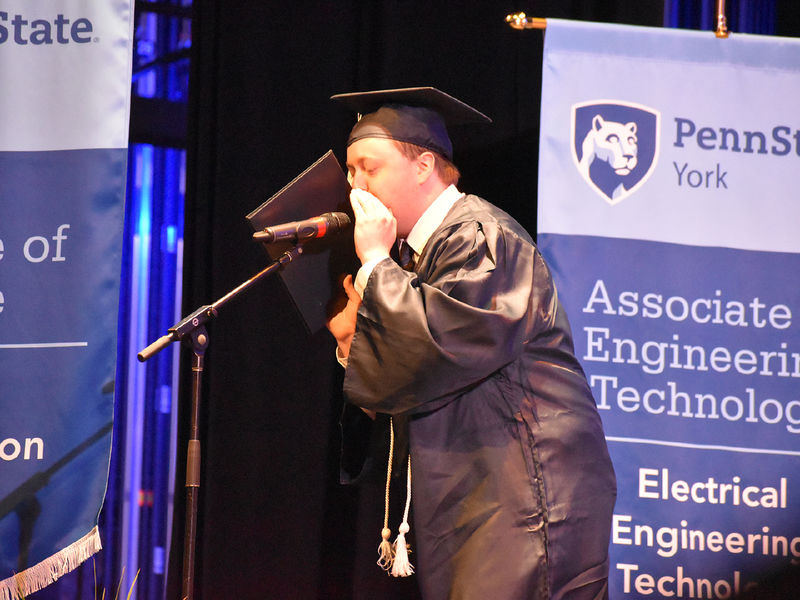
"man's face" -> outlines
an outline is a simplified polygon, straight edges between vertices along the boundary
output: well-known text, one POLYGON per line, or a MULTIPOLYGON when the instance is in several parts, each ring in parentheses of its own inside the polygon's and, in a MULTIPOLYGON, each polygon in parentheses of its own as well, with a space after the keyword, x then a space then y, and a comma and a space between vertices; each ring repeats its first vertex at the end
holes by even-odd
POLYGON ((377 138, 364 138, 349 145, 347 152, 348 179, 352 187, 365 190, 378 198, 393 214, 397 221, 398 237, 406 237, 421 214, 417 201, 418 190, 416 161, 407 159, 392 140, 377 138))

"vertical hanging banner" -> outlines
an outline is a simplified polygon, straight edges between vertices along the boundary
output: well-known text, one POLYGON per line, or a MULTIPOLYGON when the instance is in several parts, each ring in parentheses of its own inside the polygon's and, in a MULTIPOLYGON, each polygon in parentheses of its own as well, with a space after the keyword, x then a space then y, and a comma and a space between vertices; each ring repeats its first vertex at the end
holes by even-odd
POLYGON ((133 5, 129 0, 89 1, 4 0, 0 9, 0 281, 0 561, 0 600, 22 598, 54 581, 101 549, 97 521, 108 477, 112 420, 130 94, 133 5))
POLYGON ((610 598, 733 598, 800 562, 800 205, 797 186, 800 169, 800 40, 737 35, 721 40, 708 33, 548 20, 543 71, 538 207, 539 246, 548 259, 572 325, 577 354, 585 368, 603 420, 620 487, 612 528, 610 598))

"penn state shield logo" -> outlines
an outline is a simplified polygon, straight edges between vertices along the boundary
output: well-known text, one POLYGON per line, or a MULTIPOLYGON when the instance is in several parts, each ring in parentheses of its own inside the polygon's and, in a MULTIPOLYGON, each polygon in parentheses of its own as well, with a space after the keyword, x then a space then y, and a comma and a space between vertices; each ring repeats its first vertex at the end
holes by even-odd
POLYGON ((659 111, 642 105, 616 100, 596 100, 572 105, 572 155, 579 172, 584 179, 604 200, 613 205, 628 197, 641 187, 653 172, 658 158, 661 115, 659 111))

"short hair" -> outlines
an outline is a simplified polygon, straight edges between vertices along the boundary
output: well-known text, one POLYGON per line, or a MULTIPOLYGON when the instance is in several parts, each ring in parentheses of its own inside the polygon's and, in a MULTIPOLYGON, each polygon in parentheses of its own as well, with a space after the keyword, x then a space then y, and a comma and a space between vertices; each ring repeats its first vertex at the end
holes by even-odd
POLYGON ((431 152, 435 158, 435 170, 440 179, 447 185, 457 185, 460 177, 460 173, 457 167, 449 160, 439 153, 425 148, 412 143, 393 140, 402 154, 409 160, 416 160, 423 152, 431 152))

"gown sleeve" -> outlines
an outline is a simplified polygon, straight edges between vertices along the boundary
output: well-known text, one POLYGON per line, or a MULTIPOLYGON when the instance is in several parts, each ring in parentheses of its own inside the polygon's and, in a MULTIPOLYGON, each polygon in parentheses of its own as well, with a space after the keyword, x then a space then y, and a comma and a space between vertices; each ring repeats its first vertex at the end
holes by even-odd
POLYGON ((539 252, 529 239, 492 221, 466 220, 439 229, 429 241, 413 273, 405 271, 388 258, 380 262, 370 275, 359 311, 344 381, 345 395, 354 405, 391 414, 432 410, 474 386, 519 356, 525 344, 553 325, 557 309, 557 299, 549 272, 539 252))

